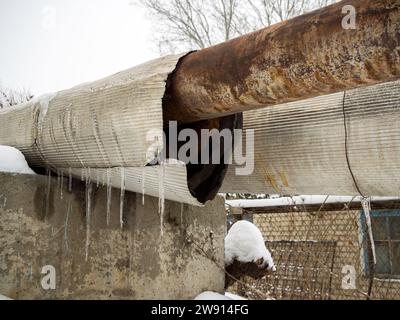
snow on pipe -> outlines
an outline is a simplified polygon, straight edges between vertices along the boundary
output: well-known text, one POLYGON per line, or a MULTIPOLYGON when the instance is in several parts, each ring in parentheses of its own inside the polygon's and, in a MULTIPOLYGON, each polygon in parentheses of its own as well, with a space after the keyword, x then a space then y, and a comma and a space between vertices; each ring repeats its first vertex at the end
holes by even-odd
POLYGON ((259 193, 291 195, 306 194, 352 195, 375 196, 400 196, 400 81, 386 83, 344 92, 244 113, 244 129, 255 129, 255 170, 251 176, 235 176, 235 167, 229 167, 221 192, 259 193), (354 175, 353 179, 350 168, 354 175))
MULTIPOLYGON (((305 196, 282 197, 267 199, 250 199, 228 200, 226 201, 226 205, 233 208, 257 208, 278 207, 299 206, 303 206, 329 204, 335 204, 339 203, 343 204, 356 203, 361 203, 364 199, 360 196, 356 197, 352 196, 337 196, 315 195, 308 196, 304 195, 305 196)), ((371 197, 371 202, 386 201, 399 201, 400 199, 399 197, 371 197)))
MULTIPOLYGON (((13 108, 0 110, 0 144, 17 148, 24 154, 29 164, 34 167, 44 167, 60 174, 69 175, 79 178, 83 175, 94 182, 104 183, 104 176, 108 174, 107 181, 114 187, 121 188, 123 180, 126 190, 147 194, 194 205, 200 205, 216 196, 228 166, 185 166, 176 161, 165 165, 163 171, 147 165, 154 159, 149 159, 148 151, 155 141, 148 138, 148 134, 162 134, 164 122, 162 105, 168 76, 175 68, 181 56, 167 56, 141 65, 98 81, 85 84, 54 94, 41 97, 13 108), (166 185, 160 187, 161 180, 166 185)), ((232 129, 237 115, 217 120, 219 126, 232 129)), ((160 137, 154 157, 167 145, 160 137)), ((201 124, 207 127, 208 121, 201 124)))

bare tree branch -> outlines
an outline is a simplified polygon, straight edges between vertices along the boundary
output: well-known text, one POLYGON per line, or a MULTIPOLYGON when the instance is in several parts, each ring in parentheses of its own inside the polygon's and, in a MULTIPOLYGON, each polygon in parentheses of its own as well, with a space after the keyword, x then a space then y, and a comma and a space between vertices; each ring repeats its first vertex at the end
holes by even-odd
POLYGON ((27 89, 15 90, 4 88, 0 86, 0 109, 10 107, 30 100, 33 98, 33 94, 28 90, 27 89))
POLYGON ((139 4, 146 9, 155 22, 155 40, 159 49, 160 53, 174 53, 187 50, 200 49, 216 44, 261 28, 293 17, 337 1, 333 0, 137 0, 139 4))

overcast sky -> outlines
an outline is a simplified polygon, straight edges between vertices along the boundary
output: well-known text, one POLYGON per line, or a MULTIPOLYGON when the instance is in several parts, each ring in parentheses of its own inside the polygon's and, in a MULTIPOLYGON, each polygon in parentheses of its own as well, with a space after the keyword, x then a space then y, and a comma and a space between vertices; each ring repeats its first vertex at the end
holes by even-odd
POLYGON ((83 82, 94 80, 104 77, 159 56, 149 41, 151 34, 150 23, 140 8, 131 4, 131 0, 0 0, 0 84, 5 87, 30 89, 35 95, 69 88, 83 82))

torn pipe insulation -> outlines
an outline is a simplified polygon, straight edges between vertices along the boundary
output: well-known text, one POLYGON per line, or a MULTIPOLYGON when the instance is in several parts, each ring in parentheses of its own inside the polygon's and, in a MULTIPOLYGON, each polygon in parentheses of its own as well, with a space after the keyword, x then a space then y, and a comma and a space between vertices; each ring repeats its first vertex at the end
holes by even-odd
MULTIPOLYGON (((127 190, 162 197, 166 199, 194 205, 201 205, 215 197, 221 185, 227 169, 227 165, 185 165, 176 161, 166 161, 164 170, 158 170, 158 166, 149 166, 153 159, 149 157, 148 151, 154 143, 154 136, 162 135, 164 126, 162 102, 168 77, 175 68, 181 56, 167 56, 138 66, 98 81, 88 83, 51 95, 41 97, 15 107, 0 110, 0 144, 15 147, 23 153, 31 166, 49 169, 60 174, 73 176, 80 179, 82 175, 94 182, 105 183, 109 182, 112 186, 120 188, 123 180, 127 190), (160 188, 161 180, 166 186, 160 188), (160 195, 162 188, 165 195, 160 195), (164 176, 160 177, 161 171, 164 176)), ((238 116, 230 116, 212 122, 213 127, 233 129, 242 126, 238 116)), ((188 126, 199 129, 209 127, 211 122, 206 121, 188 126)), ((162 139, 157 140, 159 151, 169 147, 162 139)))
POLYGON ((182 59, 171 81, 171 85, 168 89, 168 98, 165 102, 165 112, 168 118, 184 123, 214 118, 245 111, 333 93, 373 84, 400 79, 400 0, 345 0, 312 12, 215 46, 192 53, 182 59), (354 12, 355 29, 350 28, 346 23, 354 12))
MULTIPOLYGON (((180 56, 169 56, 149 62, 98 81, 85 84, 55 94, 52 99, 41 97, 17 107, 0 111, 0 144, 16 147, 22 151, 30 164, 55 168, 89 168, 142 167, 148 165, 147 151, 153 142, 147 139, 148 132, 163 130, 162 100, 165 90, 165 82, 169 74, 173 71, 180 56)), ((160 140, 160 148, 164 147, 160 140)))
MULTIPOLYGON (((187 166, 188 182, 189 189, 196 197, 202 203, 213 199, 217 194, 221 187, 229 166, 225 159, 233 155, 232 153, 235 141, 234 129, 243 129, 243 117, 242 113, 213 120, 209 120, 178 126, 178 134, 186 129, 193 129, 199 138, 197 148, 200 152, 197 155, 197 159, 196 164, 189 163, 187 166), (218 133, 222 132, 227 129, 231 131, 232 135, 232 139, 231 143, 222 139, 219 135, 216 137, 212 135, 206 138, 209 141, 204 141, 201 132, 204 129, 211 130, 216 129, 218 133), (218 139, 219 144, 219 159, 218 163, 213 164, 213 154, 218 151, 213 148, 213 139, 218 139), (204 154, 208 154, 207 164, 202 163, 202 158, 204 154), (202 149, 209 148, 209 150, 202 149)), ((178 146, 178 151, 185 144, 191 141, 178 141, 173 144, 178 146)), ((167 158, 179 160, 175 156, 169 154, 167 158)), ((166 130, 167 136, 171 136, 169 130, 166 130)), ((167 150, 170 148, 168 144, 167 150)))
POLYGON ((400 81, 396 81, 286 104, 244 113, 244 129, 255 129, 255 170, 251 176, 236 176, 235 167, 231 166, 225 179, 221 192, 281 194, 289 195, 308 194, 351 195, 376 196, 400 196, 400 81))

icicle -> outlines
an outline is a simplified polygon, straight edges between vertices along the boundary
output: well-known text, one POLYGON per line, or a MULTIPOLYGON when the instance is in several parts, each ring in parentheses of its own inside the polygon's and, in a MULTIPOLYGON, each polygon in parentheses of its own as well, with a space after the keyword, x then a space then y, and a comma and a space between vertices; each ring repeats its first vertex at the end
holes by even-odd
POLYGON ((181 229, 181 230, 185 229, 183 227, 183 219, 184 207, 184 203, 181 203, 181 211, 180 215, 181 229))
POLYGON ((376 251, 373 233, 372 230, 372 225, 370 211, 371 213, 371 198, 363 198, 361 201, 366 220, 367 227, 367 231, 369 235, 369 239, 371 244, 371 248, 373 257, 374 264, 376 265, 377 261, 376 255, 376 251))
POLYGON ((142 204, 144 207, 145 203, 145 189, 146 173, 146 168, 145 166, 142 170, 142 204))
POLYGON ((60 172, 60 199, 63 200, 63 194, 64 178, 64 173, 62 169, 60 172))
POLYGON ((89 255, 90 239, 90 233, 91 213, 91 203, 92 189, 92 185, 91 181, 87 178, 86 185, 86 234, 85 255, 85 260, 87 263, 89 255))
POLYGON ((109 228, 110 224, 111 212, 112 192, 111 178, 110 174, 109 169, 106 170, 107 180, 107 225, 109 228))
POLYGON ((108 179, 107 181, 108 173, 108 169, 104 170, 103 169, 102 180, 102 185, 103 187, 107 185, 108 185, 108 179))
POLYGON ((6 208, 7 200, 7 199, 4 195, 0 195, 0 200, 1 202, 1 198, 3 202, 2 204, 0 201, 0 208, 6 208))
POLYGON ((72 191, 72 170, 73 169, 69 168, 69 184, 68 189, 71 194, 72 191))
POLYGON ((47 218, 49 214, 50 205, 50 201, 51 183, 51 170, 49 169, 47 169, 47 177, 46 194, 46 206, 45 217, 47 218))
POLYGON ((121 230, 122 230, 124 225, 123 216, 124 205, 125 189, 125 172, 124 168, 121 168, 121 184, 120 203, 120 222, 121 230))
POLYGON ((57 189, 60 190, 60 180, 61 182, 60 176, 60 172, 57 168, 56 175, 57 173, 57 189))
POLYGON ((81 180, 82 182, 85 181, 85 168, 82 168, 81 171, 81 180))
POLYGON ((100 185, 100 179, 99 170, 96 170, 96 185, 98 189, 100 185))
POLYGON ((164 234, 163 225, 165 206, 165 194, 164 185, 165 173, 165 169, 164 162, 161 162, 159 166, 159 210, 160 220, 160 224, 161 238, 164 234))
POLYGON ((132 241, 132 234, 130 233, 128 234, 129 250, 129 263, 128 278, 128 282, 129 288, 132 288, 133 290, 133 284, 132 279, 133 281, 132 270, 133 261, 132 256, 132 250, 133 246, 132 241))
POLYGON ((71 197, 69 200, 67 213, 66 218, 64 229, 64 238, 65 246, 67 251, 69 250, 68 241, 68 231, 69 217, 71 210, 71 197))

